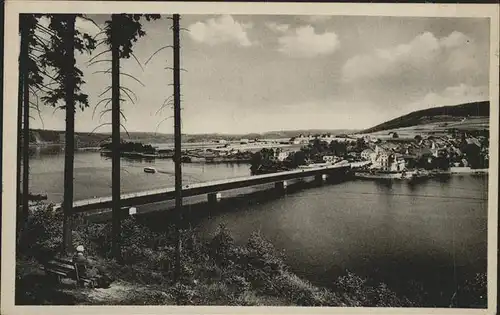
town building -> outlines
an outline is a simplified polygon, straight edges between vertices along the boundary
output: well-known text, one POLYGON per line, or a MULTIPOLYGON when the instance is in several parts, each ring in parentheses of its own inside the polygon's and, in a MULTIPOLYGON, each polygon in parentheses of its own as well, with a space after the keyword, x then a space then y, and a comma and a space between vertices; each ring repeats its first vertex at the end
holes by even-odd
POLYGON ((398 171, 396 172, 404 171, 406 168, 406 162, 402 154, 395 154, 390 157, 392 157, 389 169, 391 171, 398 171))
POLYGON ((277 160, 281 162, 285 160, 289 157, 290 153, 291 152, 285 151, 281 151, 283 152, 279 152, 277 156, 277 160))
POLYGON ((295 137, 291 139, 292 144, 308 144, 309 142, 310 141, 314 139, 313 137, 309 136, 305 136, 302 134, 301 134, 297 137, 295 137))
POLYGON ((335 162, 335 157, 331 155, 324 155, 326 156, 322 156, 324 157, 322 158, 325 163, 331 163, 335 162))
POLYGON ((375 160, 376 155, 374 150, 370 149, 366 149, 362 151, 360 155, 363 160, 371 161, 375 160))

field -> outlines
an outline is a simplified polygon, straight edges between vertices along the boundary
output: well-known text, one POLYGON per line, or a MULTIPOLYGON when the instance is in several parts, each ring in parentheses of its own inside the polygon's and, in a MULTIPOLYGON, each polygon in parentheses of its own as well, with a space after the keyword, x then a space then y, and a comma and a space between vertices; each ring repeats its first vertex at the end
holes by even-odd
POLYGON ((364 133, 359 135, 370 135, 382 139, 388 139, 392 138, 392 133, 395 131, 400 139, 412 139, 417 135, 432 135, 439 136, 449 134, 452 130, 463 131, 489 130, 489 117, 472 117, 465 119, 456 119, 456 117, 443 117, 437 116, 432 118, 432 121, 425 122, 422 124, 406 127, 390 129, 368 133, 364 133))

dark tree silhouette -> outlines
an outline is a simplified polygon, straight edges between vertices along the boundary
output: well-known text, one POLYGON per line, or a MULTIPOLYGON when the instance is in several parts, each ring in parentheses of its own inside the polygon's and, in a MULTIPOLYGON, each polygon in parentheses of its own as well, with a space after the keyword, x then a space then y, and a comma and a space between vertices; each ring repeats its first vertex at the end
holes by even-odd
MULTIPOLYGON (((24 197, 22 200, 22 218, 18 222, 26 221, 29 215, 29 197, 28 199, 29 191, 29 82, 29 69, 30 37, 32 37, 34 30, 33 20, 32 15, 20 15, 20 28, 21 42, 19 64, 20 71, 19 88, 19 104, 18 111, 22 113, 21 117, 18 117, 18 123, 23 125, 22 130, 19 134, 20 137, 22 133, 22 151, 18 147, 18 152, 22 154, 22 168, 23 172, 22 177, 22 190, 24 197)), ((20 163, 18 163, 18 177, 20 180, 20 163)), ((20 199, 20 194, 18 194, 18 198, 20 199)))
POLYGON ((112 211, 113 256, 121 262, 121 225, 120 212, 121 208, 120 193, 120 149, 121 145, 120 136, 120 128, 121 124, 120 119, 122 115, 120 103, 121 99, 120 96, 121 92, 127 93, 126 89, 120 86, 120 59, 133 57, 137 60, 133 54, 133 43, 137 42, 138 38, 143 37, 147 33, 142 29, 141 18, 145 18, 147 21, 159 19, 161 15, 149 14, 113 14, 110 20, 106 21, 105 31, 106 37, 104 41, 111 51, 111 79, 111 86, 112 142, 112 198, 113 202, 112 211))
POLYGON ((49 45, 42 56, 42 64, 46 67, 51 68, 55 73, 53 78, 55 87, 47 91, 42 99, 45 103, 57 108, 64 109, 66 113, 65 154, 64 179, 64 193, 63 208, 64 212, 63 233, 63 251, 69 251, 72 244, 72 235, 71 228, 73 211, 73 175, 75 143, 75 132, 74 127, 75 121, 75 112, 77 105, 83 111, 88 105, 88 95, 82 93, 80 89, 81 85, 85 83, 83 79, 83 73, 76 67, 75 60, 75 50, 82 52, 91 52, 95 47, 95 40, 87 34, 83 34, 75 29, 75 24, 77 15, 73 14, 55 14, 49 16, 50 20, 49 28, 52 33, 49 45), (63 104, 59 103, 63 100, 63 104))
POLYGON ((40 26, 37 22, 41 16, 40 14, 20 14, 19 19, 19 29, 21 40, 19 63, 17 135, 18 135, 16 181, 17 185, 17 198, 16 205, 22 204, 22 215, 18 216, 18 232, 20 232, 21 222, 26 221, 29 214, 29 200, 30 196, 29 187, 29 143, 31 138, 30 129, 31 110, 35 110, 41 120, 38 98, 38 93, 44 91, 48 88, 44 83, 44 78, 49 76, 40 61, 40 56, 45 50, 48 44, 36 33, 38 32, 50 36, 51 32, 40 26))

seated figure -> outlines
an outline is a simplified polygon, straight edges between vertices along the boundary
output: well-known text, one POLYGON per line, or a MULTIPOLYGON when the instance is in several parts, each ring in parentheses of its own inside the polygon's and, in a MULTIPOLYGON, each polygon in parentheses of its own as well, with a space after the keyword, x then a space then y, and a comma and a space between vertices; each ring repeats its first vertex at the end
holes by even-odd
POLYGON ((109 287, 112 281, 110 277, 105 274, 104 270, 98 266, 91 260, 84 256, 84 247, 80 244, 76 249, 76 253, 73 257, 73 261, 78 272, 80 278, 85 278, 90 279, 95 287, 109 287))

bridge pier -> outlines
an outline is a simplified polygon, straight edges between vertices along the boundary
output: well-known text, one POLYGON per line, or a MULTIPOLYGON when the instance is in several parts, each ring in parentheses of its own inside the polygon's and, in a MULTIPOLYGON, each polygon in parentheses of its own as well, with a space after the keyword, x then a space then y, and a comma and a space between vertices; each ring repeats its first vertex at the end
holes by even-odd
POLYGON ((217 192, 213 192, 215 193, 210 193, 206 196, 208 196, 208 206, 207 208, 208 212, 208 216, 210 217, 217 212, 218 208, 218 205, 221 199, 221 193, 217 192))
POLYGON ((209 204, 214 205, 212 204, 217 204, 221 199, 221 193, 217 192, 213 192, 215 193, 209 193, 208 196, 208 200, 209 204))
POLYGON ((328 179, 328 175, 326 174, 319 174, 315 176, 315 182, 318 184, 323 184, 328 179))
POLYGON ((275 183, 275 189, 279 192, 286 192, 287 186, 287 181, 280 181, 275 183))
POLYGON ((128 210, 130 216, 132 216, 136 214, 137 213, 137 209, 134 207, 130 207, 128 210))

